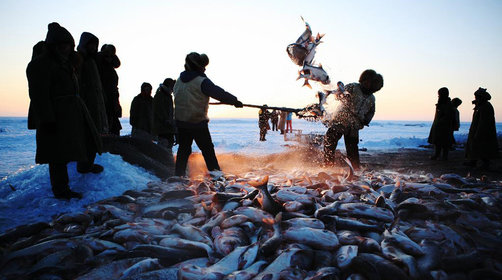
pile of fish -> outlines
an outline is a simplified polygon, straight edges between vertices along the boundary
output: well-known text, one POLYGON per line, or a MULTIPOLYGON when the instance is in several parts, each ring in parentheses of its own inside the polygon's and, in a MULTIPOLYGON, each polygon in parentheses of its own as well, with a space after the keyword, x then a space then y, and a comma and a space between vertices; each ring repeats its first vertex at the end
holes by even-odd
POLYGON ((292 171, 285 173, 264 169, 243 174, 189 179, 174 177, 162 182, 150 182, 143 191, 126 191, 123 195, 110 198, 88 206, 83 212, 59 215, 50 223, 39 223, 18 227, 0 235, 0 279, 7 279, 303 279, 502 279, 502 183, 450 174, 435 178, 430 175, 408 175, 378 172, 362 172, 346 178, 330 171, 292 171))
POLYGON ((318 45, 322 42, 321 39, 324 35, 318 33, 315 39, 312 35, 312 31, 310 25, 302 19, 305 24, 306 29, 294 43, 288 45, 286 49, 287 53, 295 65, 302 66, 297 79, 305 78, 304 86, 312 88, 308 81, 310 80, 319 82, 325 85, 330 84, 330 80, 329 76, 323 68, 321 64, 315 65, 314 58, 316 52, 315 50, 318 45))

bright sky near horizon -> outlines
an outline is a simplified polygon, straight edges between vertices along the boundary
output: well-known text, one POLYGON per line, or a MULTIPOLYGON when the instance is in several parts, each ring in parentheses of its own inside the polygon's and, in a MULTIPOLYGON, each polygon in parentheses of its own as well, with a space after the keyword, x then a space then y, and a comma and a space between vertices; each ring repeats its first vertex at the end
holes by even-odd
MULTIPOLYGON (((286 54, 286 46, 295 41, 305 29, 301 16, 309 23, 314 33, 326 33, 322 43, 318 46, 315 60, 323 65, 333 81, 355 82, 363 70, 372 68, 384 76, 384 87, 376 95, 376 120, 433 120, 438 88, 445 86, 450 89, 450 97, 460 97, 464 103, 459 107, 462 121, 471 121, 473 93, 480 86, 489 89, 498 122, 502 120, 502 0, 454 0, 394 1, 390 0, 324 1, 219 1, 159 1, 108 1, 49 1, 1 0, 0 5, 0 116, 27 116, 29 101, 25 69, 31 57, 32 45, 45 38, 48 22, 58 22, 71 32, 77 44, 83 31, 94 33, 100 40, 100 45, 107 43, 115 44, 122 66, 118 68, 120 99, 125 117, 128 116, 130 104, 143 82, 150 82, 155 89, 167 77, 177 78, 182 70, 186 54, 193 51, 207 54, 210 60, 206 73, 213 82, 239 98, 243 103, 300 108, 316 102, 315 91, 302 86, 303 80, 296 81, 299 69, 286 54)), ((257 117, 257 109, 239 109, 228 106, 211 106, 210 117, 257 117)))

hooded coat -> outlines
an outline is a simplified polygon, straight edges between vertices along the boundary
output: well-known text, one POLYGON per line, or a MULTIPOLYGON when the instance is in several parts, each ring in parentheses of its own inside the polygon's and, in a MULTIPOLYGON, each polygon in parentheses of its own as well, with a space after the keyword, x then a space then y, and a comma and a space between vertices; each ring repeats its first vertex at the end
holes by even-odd
POLYGON ((122 109, 119 100, 119 93, 118 86, 119 78, 115 69, 120 66, 120 61, 116 55, 114 55, 110 62, 105 58, 105 54, 101 52, 97 54, 96 61, 98 68, 102 84, 103 94, 103 98, 105 102, 105 107, 108 118, 108 123, 110 132, 116 131, 120 131, 122 127, 118 118, 122 117, 122 109))
POLYGON ((492 105, 488 102, 489 98, 487 99, 476 101, 476 103, 465 149, 466 153, 466 158, 470 160, 485 159, 491 159, 498 158, 498 143, 496 131, 494 112, 492 105))
POLYGON ((454 140, 452 134, 454 122, 454 114, 452 105, 449 97, 443 96, 438 99, 438 103, 436 105, 436 110, 434 120, 430 132, 428 139, 428 143, 436 145, 448 147, 454 143, 454 140))
POLYGON ((150 134, 152 133, 153 121, 153 99, 151 96, 139 93, 134 99, 131 104, 130 111, 130 122, 131 126, 135 129, 139 129, 150 134))
POLYGON ((172 96, 168 89, 165 85, 161 84, 157 90, 153 100, 153 113, 154 117, 153 124, 153 129, 152 133, 155 135, 171 134, 175 133, 174 117, 173 110, 173 101, 172 96))
POLYGON ((40 164, 49 163, 56 163, 65 164, 70 161, 86 161, 90 149, 101 151, 101 142, 85 104, 78 94, 78 85, 74 69, 68 61, 63 61, 55 51, 55 44, 65 42, 73 44, 73 39, 67 30, 54 23, 49 26, 46 42, 48 43, 47 51, 33 59, 28 65, 26 72, 28 80, 30 103, 30 110, 28 116, 29 129, 36 129, 36 142, 37 146, 35 162, 40 164))
POLYGON ((78 48, 77 49, 81 59, 81 64, 78 70, 79 85, 80 89, 80 94, 83 100, 84 100, 96 127, 99 133, 107 133, 109 129, 101 80, 95 58, 95 54, 88 53, 86 46, 92 41, 99 42, 97 37, 90 33, 84 32, 81 36, 78 48))

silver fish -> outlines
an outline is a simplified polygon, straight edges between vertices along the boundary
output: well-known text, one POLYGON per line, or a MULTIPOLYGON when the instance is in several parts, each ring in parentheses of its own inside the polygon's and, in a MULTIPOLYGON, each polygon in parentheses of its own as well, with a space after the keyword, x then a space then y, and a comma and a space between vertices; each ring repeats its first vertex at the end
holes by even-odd
POLYGON ((120 278, 118 279, 126 279, 142 273, 161 268, 161 266, 158 259, 149 258, 144 260, 143 260, 136 263, 125 270, 120 274, 120 278))
POLYGON ((212 246, 212 241, 208 234, 205 233, 205 232, 198 228, 194 226, 189 225, 183 226, 178 224, 174 224, 172 228, 172 231, 176 232, 183 236, 186 239, 190 240, 204 243, 210 246, 212 246))
POLYGON ((349 266, 352 260, 356 255, 357 257, 358 250, 358 246, 354 245, 344 245, 339 248, 336 254, 336 258, 338 266, 342 269, 344 269, 349 266))
POLYGON ((302 266, 302 264, 308 263, 311 256, 308 251, 296 248, 291 248, 284 251, 271 263, 260 273, 253 279, 260 280, 278 280, 280 272, 289 267, 302 266))
POLYGON ((305 227, 298 228, 292 227, 283 232, 283 235, 285 239, 303 244, 305 244, 317 249, 333 250, 337 248, 339 245, 338 239, 336 234, 328 230, 322 229, 317 229, 305 227))
POLYGON ((243 215, 234 215, 232 216, 227 218, 221 222, 221 227, 223 228, 227 228, 231 227, 236 226, 247 221, 248 221, 249 218, 247 216, 243 215))
POLYGON ((174 237, 167 237, 160 240, 159 245, 162 246, 175 248, 186 249, 204 250, 206 251, 208 256, 212 256, 214 252, 214 250, 208 245, 206 243, 188 240, 180 238, 174 237))
POLYGON ((288 226, 289 227, 306 227, 320 229, 324 229, 325 227, 324 223, 321 220, 313 218, 294 218, 281 222, 284 224, 288 226))
POLYGON ((247 268, 243 270, 234 271, 225 277, 224 280, 249 280, 251 279, 259 273, 268 265, 267 261, 262 260, 256 262, 247 268))
POLYGON ((390 231, 389 230, 385 230, 383 235, 385 240, 398 247, 405 253, 415 256, 420 256, 424 255, 422 248, 405 234, 396 228, 395 228, 390 231))
POLYGON ((409 275, 414 279, 419 279, 420 275, 417 268, 416 259, 410 255, 406 254, 398 248, 394 246, 386 238, 381 242, 382 254, 390 260, 401 263, 405 264, 408 270, 409 275))
POLYGON ((319 82, 326 85, 330 83, 330 79, 329 76, 323 68, 322 65, 316 66, 305 64, 304 64, 302 69, 299 71, 299 75, 297 79, 298 80, 302 78, 306 79, 303 85, 304 86, 308 86, 306 87, 312 88, 310 84, 307 82, 310 80, 319 82))

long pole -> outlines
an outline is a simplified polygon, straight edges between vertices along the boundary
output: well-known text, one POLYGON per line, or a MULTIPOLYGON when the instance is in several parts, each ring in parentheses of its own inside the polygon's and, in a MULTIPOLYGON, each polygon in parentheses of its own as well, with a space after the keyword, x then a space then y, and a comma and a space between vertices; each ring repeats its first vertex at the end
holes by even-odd
MULTIPOLYGON (((259 108, 264 108, 273 110, 277 110, 289 112, 294 112, 296 113, 304 109, 300 109, 284 107, 265 106, 261 105, 247 104, 243 104, 244 107, 259 108)), ((218 102, 211 102, 208 104, 213 105, 229 105, 231 104, 227 104, 218 102)))

